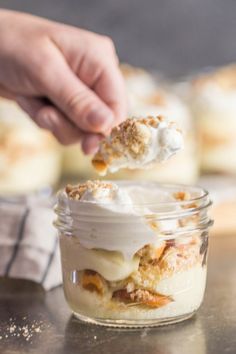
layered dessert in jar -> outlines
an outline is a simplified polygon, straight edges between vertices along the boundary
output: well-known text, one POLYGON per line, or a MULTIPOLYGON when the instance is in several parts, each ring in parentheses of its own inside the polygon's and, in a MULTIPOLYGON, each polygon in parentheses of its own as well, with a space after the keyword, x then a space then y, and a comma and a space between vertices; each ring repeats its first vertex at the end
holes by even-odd
POLYGON ((57 217, 55 224, 59 231, 64 289, 66 299, 74 314, 81 319, 95 323, 113 326, 149 326, 175 322, 185 319, 193 315, 200 305, 204 294, 206 278, 206 266, 208 239, 208 229, 211 223, 206 212, 210 204, 208 194, 199 188, 175 186, 163 186, 153 183, 121 182, 89 181, 75 186, 69 185, 59 193, 56 209, 57 217))
POLYGON ((192 89, 191 106, 196 119, 201 140, 201 167, 204 172, 232 174, 236 174, 236 156, 234 152, 236 148, 236 64, 228 66, 210 71, 195 78, 192 83, 192 89))
MULTIPOLYGON (((67 185, 65 189, 58 193, 58 200, 55 210, 57 217, 55 224, 59 232, 65 297, 74 314, 82 320, 104 325, 129 327, 152 326, 181 321, 192 316, 201 304, 205 289, 208 240, 208 230, 211 224, 207 211, 211 203, 207 192, 199 188, 176 185, 159 185, 153 182, 134 182, 89 181, 76 185, 67 185)), ((130 118, 112 131, 110 136, 100 143, 99 149, 93 160, 93 164, 98 172, 104 174, 108 171, 115 171, 125 167, 131 168, 147 168, 157 161, 163 162, 178 152, 183 147, 182 132, 174 125, 165 121, 162 117, 130 118)))

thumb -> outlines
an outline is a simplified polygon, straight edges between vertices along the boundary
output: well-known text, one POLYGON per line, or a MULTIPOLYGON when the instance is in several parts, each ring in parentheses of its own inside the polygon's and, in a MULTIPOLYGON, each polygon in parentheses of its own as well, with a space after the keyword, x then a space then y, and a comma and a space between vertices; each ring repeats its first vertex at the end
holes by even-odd
POLYGON ((91 90, 80 80, 70 68, 67 63, 63 61, 60 65, 54 65, 53 74, 51 71, 47 77, 44 89, 46 94, 50 100, 54 102, 60 109, 77 127, 86 132, 101 133, 105 133, 111 129, 114 124, 115 118, 112 110, 91 90))

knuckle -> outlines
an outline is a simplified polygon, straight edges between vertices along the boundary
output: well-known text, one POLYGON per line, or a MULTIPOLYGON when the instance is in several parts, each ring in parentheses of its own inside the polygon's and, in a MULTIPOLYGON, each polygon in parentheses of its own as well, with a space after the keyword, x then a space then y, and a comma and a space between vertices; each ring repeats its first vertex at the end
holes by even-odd
POLYGON ((81 101, 82 101, 84 97, 85 99, 85 95, 83 95, 83 92, 79 92, 81 93, 73 93, 69 95, 68 96, 66 99, 66 105, 69 112, 77 110, 77 108, 81 105, 81 101))
POLYGON ((89 90, 80 90, 82 91, 72 94, 67 97, 66 104, 68 112, 77 117, 77 123, 82 123, 87 115, 89 111, 91 111, 96 110, 97 106, 96 101, 92 94, 87 91, 89 90))

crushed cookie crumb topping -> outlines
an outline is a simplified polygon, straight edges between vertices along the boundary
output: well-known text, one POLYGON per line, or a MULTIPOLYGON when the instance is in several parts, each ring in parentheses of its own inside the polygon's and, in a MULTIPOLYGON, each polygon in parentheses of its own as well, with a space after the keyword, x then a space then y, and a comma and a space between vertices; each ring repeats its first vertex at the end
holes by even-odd
POLYGON ((101 189, 114 190, 115 186, 114 184, 108 182, 96 180, 94 181, 90 181, 90 180, 86 182, 81 184, 74 185, 74 186, 69 184, 66 186, 65 191, 69 198, 72 199, 76 200, 80 200, 84 193, 89 190, 90 191, 95 195, 97 194, 95 193, 101 189))

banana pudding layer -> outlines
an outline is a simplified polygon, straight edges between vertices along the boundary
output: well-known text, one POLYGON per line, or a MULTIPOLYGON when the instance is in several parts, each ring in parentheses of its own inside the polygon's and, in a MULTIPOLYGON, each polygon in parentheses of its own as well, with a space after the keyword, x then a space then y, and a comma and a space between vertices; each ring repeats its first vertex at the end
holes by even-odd
POLYGON ((150 116, 145 118, 129 118, 117 127, 113 128, 110 136, 103 140, 100 144, 99 150, 92 160, 93 165, 100 175, 105 175, 107 171, 115 172, 122 168, 128 168, 130 169, 150 167, 154 162, 162 162, 167 160, 183 148, 183 139, 182 134, 176 127, 174 123, 169 123, 161 117, 154 117, 150 116))
POLYGON ((175 186, 163 186, 153 183, 136 183, 122 182, 116 183, 101 181, 90 181, 74 186, 68 185, 64 190, 59 192, 56 210, 58 217, 55 224, 59 230, 63 277, 64 290, 67 301, 74 313, 83 317, 108 320, 138 321, 140 325, 145 325, 144 321, 168 321, 183 316, 189 316, 197 310, 203 300, 206 278, 206 264, 208 240, 208 228, 211 223, 207 217, 206 210, 210 204, 208 194, 200 188, 175 186))
POLYGON ((206 269, 200 265, 184 272, 174 274, 172 277, 164 279, 159 282, 159 288, 157 286, 154 294, 150 291, 143 289, 137 289, 133 292, 128 293, 127 291, 122 289, 120 292, 120 297, 109 294, 102 294, 97 291, 97 285, 95 288, 91 283, 91 279, 89 279, 88 285, 73 284, 64 273, 64 286, 65 296, 71 308, 75 314, 79 313, 84 316, 107 319, 126 320, 141 320, 170 319, 179 316, 188 315, 193 313, 200 307, 204 295, 206 279, 206 269), (75 292, 75 286, 77 286, 77 290, 75 292))

